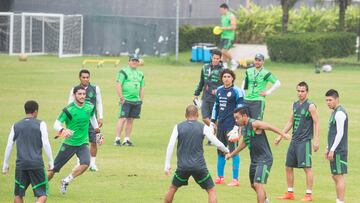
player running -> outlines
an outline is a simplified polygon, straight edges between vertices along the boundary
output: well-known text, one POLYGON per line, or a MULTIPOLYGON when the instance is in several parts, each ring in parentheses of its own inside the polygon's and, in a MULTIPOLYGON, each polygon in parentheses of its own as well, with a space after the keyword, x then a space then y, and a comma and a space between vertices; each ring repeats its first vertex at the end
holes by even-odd
POLYGON ((74 168, 70 174, 61 181, 61 193, 64 194, 67 192, 67 187, 72 180, 86 171, 90 163, 90 154, 88 146, 89 140, 88 132, 89 121, 98 134, 99 129, 96 117, 94 111, 94 106, 89 102, 85 101, 86 91, 84 87, 80 86, 76 86, 73 90, 74 98, 74 102, 64 108, 57 119, 54 124, 54 129, 58 132, 60 136, 65 138, 55 159, 53 170, 48 172, 48 177, 50 181, 55 173, 59 172, 62 167, 76 154, 79 160, 80 164, 74 168), (66 128, 62 127, 62 123, 66 123, 66 128))

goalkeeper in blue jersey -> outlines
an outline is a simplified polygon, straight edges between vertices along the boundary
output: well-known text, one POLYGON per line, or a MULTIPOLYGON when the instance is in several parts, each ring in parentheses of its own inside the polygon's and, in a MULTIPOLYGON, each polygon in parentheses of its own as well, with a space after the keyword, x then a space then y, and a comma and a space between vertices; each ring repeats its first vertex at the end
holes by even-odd
MULTIPOLYGON (((233 116, 233 112, 236 108, 244 106, 244 94, 242 90, 234 85, 235 78, 235 74, 232 70, 224 69, 220 75, 223 85, 218 88, 216 92, 216 100, 213 109, 211 120, 211 125, 214 129, 217 128, 217 137, 224 145, 228 147, 231 152, 236 148, 238 144, 239 132, 239 128, 236 124, 233 116)), ((214 183, 221 184, 225 183, 224 176, 224 170, 226 161, 223 153, 218 150, 217 174, 218 176, 214 183)), ((238 186, 239 184, 238 178, 240 163, 240 158, 238 154, 233 157, 232 168, 233 180, 227 186, 238 186)))

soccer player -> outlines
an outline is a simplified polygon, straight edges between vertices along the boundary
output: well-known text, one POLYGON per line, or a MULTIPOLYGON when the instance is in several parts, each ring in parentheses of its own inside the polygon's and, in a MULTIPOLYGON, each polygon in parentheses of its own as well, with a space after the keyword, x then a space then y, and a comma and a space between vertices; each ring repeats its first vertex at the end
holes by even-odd
POLYGON ((239 64, 237 63, 235 59, 234 60, 229 52, 230 48, 231 49, 235 39, 236 31, 236 22, 235 15, 231 12, 229 10, 229 6, 225 3, 224 3, 220 5, 219 11, 221 15, 221 28, 223 31, 221 34, 220 39, 220 43, 219 48, 221 49, 222 53, 222 59, 224 67, 226 70, 228 67, 227 62, 230 61, 232 65, 231 69, 234 71, 236 70, 239 64))
MULTIPOLYGON (((84 87, 86 91, 86 95, 85 100, 90 103, 94 105, 95 110, 95 115, 96 115, 99 128, 103 125, 103 110, 101 94, 99 86, 90 83, 90 73, 87 69, 82 69, 79 73, 80 86, 84 87)), ((94 172, 98 171, 98 169, 96 165, 97 145, 96 133, 92 125, 89 125, 89 132, 90 150, 90 154, 91 156, 89 169, 94 172)), ((74 102, 74 100, 73 87, 70 91, 70 93, 68 103, 69 104, 73 102, 74 102)))
MULTIPOLYGON (((218 87, 221 86, 222 82, 220 78, 220 74, 223 69, 222 63, 220 61, 222 53, 218 50, 214 50, 212 53, 212 59, 211 63, 204 65, 201 71, 200 78, 198 85, 195 90, 194 97, 194 101, 198 100, 200 93, 202 92, 201 114, 202 114, 203 121, 205 125, 210 126, 212 109, 214 105, 216 98, 215 94, 218 87)), ((209 140, 208 145, 211 144, 209 140)))
POLYGON ((47 127, 45 122, 37 119, 39 107, 38 103, 35 101, 27 101, 24 106, 26 115, 26 117, 13 125, 10 132, 5 152, 2 173, 7 174, 9 170, 9 160, 11 153, 13 144, 16 143, 17 154, 15 174, 15 185, 14 196, 15 194, 14 203, 22 203, 26 190, 31 183, 33 191, 37 203, 42 203, 46 202, 48 193, 48 182, 44 166, 44 162, 42 156, 42 149, 43 147, 48 158, 48 163, 50 171, 54 166, 52 152, 48 137, 47 127))
POLYGON ((276 146, 280 142, 282 138, 288 139, 286 138, 290 137, 279 129, 269 124, 262 121, 253 119, 249 117, 248 109, 245 107, 241 108, 237 108, 234 112, 234 115, 236 122, 239 126, 247 126, 247 131, 244 136, 239 145, 234 151, 226 155, 226 159, 230 158, 237 154, 246 147, 248 147, 250 151, 250 156, 251 162, 249 172, 250 183, 252 188, 254 189, 257 195, 257 203, 268 203, 269 201, 265 192, 264 185, 267 181, 273 161, 273 157, 265 131, 265 130, 269 130, 280 135, 276 138, 275 142, 276 146))
POLYGON ((171 172, 170 162, 172 153, 177 139, 177 167, 172 182, 163 202, 168 203, 172 202, 175 194, 178 188, 184 185, 188 185, 188 180, 191 175, 197 183, 208 192, 208 202, 214 203, 217 202, 215 190, 213 181, 207 168, 203 153, 203 140, 205 136, 224 153, 228 153, 229 151, 211 132, 209 127, 197 121, 198 117, 198 111, 195 105, 191 105, 186 108, 186 112, 185 114, 186 120, 179 124, 175 125, 167 148, 165 166, 165 174, 169 176, 171 172))
POLYGON ((140 57, 136 54, 134 54, 129 56, 128 65, 118 72, 116 82, 116 92, 120 99, 119 106, 119 119, 116 126, 116 131, 115 146, 121 146, 120 136, 125 124, 125 132, 124 139, 122 145, 125 146, 134 146, 130 139, 134 119, 140 118, 141 107, 144 97, 144 74, 138 69, 140 57))
POLYGON ((262 120, 265 106, 265 97, 269 95, 274 92, 278 88, 279 88, 281 84, 279 80, 270 72, 264 68, 264 55, 260 54, 256 54, 254 63, 255 67, 249 68, 246 70, 244 80, 243 80, 241 89, 246 90, 245 104, 249 109, 249 113, 250 117, 255 119, 262 120), (266 90, 266 87, 268 82, 273 84, 270 89, 266 90))
POLYGON ((306 176, 306 183, 307 187, 305 196, 300 201, 312 201, 312 190, 313 182, 312 163, 311 159, 312 153, 311 144, 311 140, 313 137, 313 148, 315 152, 319 150, 319 121, 317 111, 315 104, 308 99, 308 86, 306 82, 303 81, 298 84, 296 88, 298 99, 298 101, 294 102, 291 110, 292 114, 283 131, 287 134, 292 127, 292 139, 287 152, 286 161, 286 177, 288 189, 284 196, 279 197, 276 199, 287 200, 291 200, 295 199, 293 187, 294 187, 294 168, 303 168, 306 176))
MULTIPOLYGON (((233 136, 238 138, 238 133, 239 127, 235 123, 233 115, 233 110, 244 105, 243 92, 238 87, 234 86, 235 74, 232 70, 228 69, 224 69, 220 75, 223 85, 218 88, 216 92, 216 100, 213 109, 211 121, 211 128, 217 128, 217 137, 224 145, 229 147, 230 151, 234 150, 238 144, 238 139, 231 140, 233 136), (217 121, 217 127, 215 126, 217 121)), ((225 183, 224 176, 224 170, 226 162, 224 154, 218 149, 217 173, 218 177, 215 181, 216 184, 221 184, 225 183)), ((237 153, 237 155, 233 156, 232 165, 232 174, 233 180, 227 186, 238 186, 239 184, 238 177, 239 173, 240 161, 240 157, 237 153)))
POLYGON ((335 183, 336 190, 337 196, 336 203, 344 203, 345 191, 345 184, 344 175, 347 174, 347 167, 348 145, 348 116, 344 108, 340 104, 339 98, 339 94, 335 89, 331 89, 326 92, 326 102, 329 108, 333 111, 330 117, 329 123, 328 142, 326 151, 325 158, 330 161, 330 167, 333 179, 335 183))
POLYGON ((88 132, 89 121, 97 134, 100 131, 94 111, 95 106, 85 100, 86 96, 86 89, 82 86, 77 86, 73 88, 74 102, 66 106, 62 111, 54 124, 54 128, 60 136, 65 138, 55 159, 54 164, 54 168, 48 172, 48 177, 50 181, 55 173, 59 172, 62 167, 76 154, 79 160, 80 164, 74 168, 70 174, 61 181, 61 193, 64 194, 67 192, 67 187, 72 180, 86 171, 90 163, 90 154, 88 146, 89 140, 88 132), (66 128, 62 127, 62 123, 66 123, 66 128))

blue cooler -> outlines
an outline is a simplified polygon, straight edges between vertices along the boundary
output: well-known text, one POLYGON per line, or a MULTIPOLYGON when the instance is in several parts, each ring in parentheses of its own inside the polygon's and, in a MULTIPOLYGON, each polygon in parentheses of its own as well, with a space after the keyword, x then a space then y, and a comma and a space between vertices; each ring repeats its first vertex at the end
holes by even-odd
POLYGON ((202 43, 199 43, 197 47, 197 57, 198 61, 197 59, 198 62, 202 62, 204 58, 204 47, 202 43))
POLYGON ((198 55, 197 50, 198 46, 197 45, 193 45, 195 46, 192 46, 191 57, 191 61, 193 62, 197 62, 198 60, 198 55))
POLYGON ((204 48, 203 55, 204 53, 203 62, 206 63, 210 63, 211 61, 212 55, 212 51, 218 48, 214 46, 205 46, 204 48))

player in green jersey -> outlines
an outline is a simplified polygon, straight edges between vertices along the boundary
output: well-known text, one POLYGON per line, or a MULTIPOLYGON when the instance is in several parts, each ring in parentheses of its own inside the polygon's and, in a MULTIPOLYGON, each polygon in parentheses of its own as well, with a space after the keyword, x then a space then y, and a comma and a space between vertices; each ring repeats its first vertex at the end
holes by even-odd
POLYGON ((239 64, 233 58, 229 52, 230 48, 232 48, 233 43, 234 43, 236 32, 236 22, 235 15, 231 12, 229 10, 229 6, 225 3, 224 3, 220 5, 219 11, 221 15, 221 28, 223 31, 221 34, 220 39, 220 43, 219 48, 222 52, 222 59, 224 68, 227 69, 228 67, 227 62, 230 61, 232 65, 231 69, 235 71, 239 64))
POLYGON ((116 132, 115 145, 120 146, 121 144, 120 140, 120 136, 125 124, 125 132, 124 139, 122 145, 125 146, 133 146, 132 142, 130 142, 130 137, 132 130, 133 123, 134 119, 140 118, 141 107, 144 97, 144 74, 138 69, 140 57, 136 54, 134 54, 129 56, 128 66, 125 67, 118 72, 116 80, 116 91, 118 95, 120 100, 119 105, 119 119, 116 126, 116 132))
POLYGON ((88 131, 90 122, 96 133, 100 131, 94 111, 94 105, 85 101, 86 91, 84 87, 80 86, 76 86, 73 90, 74 97, 74 101, 64 108, 57 119, 54 124, 54 129, 58 132, 60 136, 65 138, 55 159, 54 164, 54 169, 48 172, 48 177, 50 181, 56 172, 59 172, 62 167, 76 154, 79 159, 80 165, 76 166, 68 176, 61 181, 61 193, 66 193, 68 184, 76 177, 82 174, 89 167, 90 161, 90 154, 88 146, 89 140, 88 131), (66 128, 62 127, 62 123, 66 123, 66 128))

